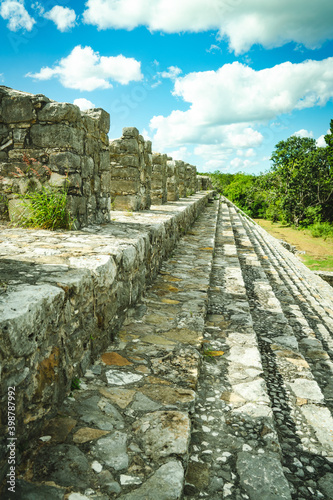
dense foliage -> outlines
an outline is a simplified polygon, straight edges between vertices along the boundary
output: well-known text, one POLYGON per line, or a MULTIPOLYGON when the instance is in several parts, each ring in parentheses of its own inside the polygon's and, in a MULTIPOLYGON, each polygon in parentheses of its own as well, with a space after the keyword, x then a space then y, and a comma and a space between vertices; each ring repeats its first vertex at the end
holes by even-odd
POLYGON ((211 175, 215 187, 228 198, 252 217, 266 218, 275 221, 279 221, 298 226, 306 226, 321 223, 326 223, 330 225, 333 221, 333 120, 330 121, 330 132, 325 137, 326 147, 317 147, 315 139, 292 136, 276 145, 271 158, 272 166, 269 172, 256 176, 243 173, 231 174, 224 174, 218 171, 211 175))

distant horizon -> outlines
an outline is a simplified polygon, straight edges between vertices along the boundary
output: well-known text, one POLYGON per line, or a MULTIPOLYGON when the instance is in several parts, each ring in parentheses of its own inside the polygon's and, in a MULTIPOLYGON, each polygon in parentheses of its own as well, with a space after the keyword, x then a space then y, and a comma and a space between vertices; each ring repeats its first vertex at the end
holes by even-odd
POLYGON ((1 0, 0 5, 1 50, 0 55, 0 85, 35 94, 42 93, 52 100, 77 104, 81 109, 99 107, 110 113, 111 121, 109 136, 111 140, 121 136, 123 128, 135 126, 145 138, 152 140, 154 150, 195 165, 199 173, 212 173, 217 170, 226 173, 242 172, 257 175, 270 169, 270 158, 276 144, 292 135, 315 138, 319 146, 325 146, 323 136, 328 132, 333 110, 333 2, 326 0, 316 2, 273 0, 268 4, 263 0, 200 0, 182 3, 170 0, 167 9, 163 0, 89 0, 85 2, 67 0, 28 4, 25 0, 1 0))

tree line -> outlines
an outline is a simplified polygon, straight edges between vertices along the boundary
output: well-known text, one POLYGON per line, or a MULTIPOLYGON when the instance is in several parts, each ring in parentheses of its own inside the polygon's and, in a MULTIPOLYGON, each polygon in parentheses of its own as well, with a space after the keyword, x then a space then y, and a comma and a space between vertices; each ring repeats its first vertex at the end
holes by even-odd
POLYGON ((215 188, 241 208, 252 218, 263 218, 301 227, 325 223, 331 225, 333 221, 333 119, 330 123, 330 132, 325 137, 326 147, 318 147, 315 139, 304 137, 291 136, 286 140, 281 141, 276 145, 271 157, 272 165, 270 170, 257 176, 243 173, 230 174, 217 171, 210 175, 215 188))

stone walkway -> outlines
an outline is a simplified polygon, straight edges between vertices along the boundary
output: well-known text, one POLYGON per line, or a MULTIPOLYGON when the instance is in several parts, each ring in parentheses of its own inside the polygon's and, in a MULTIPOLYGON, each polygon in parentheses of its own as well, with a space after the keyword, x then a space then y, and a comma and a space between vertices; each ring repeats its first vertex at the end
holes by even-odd
POLYGON ((2 498, 78 500, 119 498, 129 500, 223 499, 242 500, 333 499, 333 380, 332 376, 333 290, 259 227, 240 213, 228 201, 209 206, 190 231, 181 241, 140 304, 131 309, 116 342, 91 366, 53 419, 47 421, 39 439, 28 444, 15 495, 2 498))

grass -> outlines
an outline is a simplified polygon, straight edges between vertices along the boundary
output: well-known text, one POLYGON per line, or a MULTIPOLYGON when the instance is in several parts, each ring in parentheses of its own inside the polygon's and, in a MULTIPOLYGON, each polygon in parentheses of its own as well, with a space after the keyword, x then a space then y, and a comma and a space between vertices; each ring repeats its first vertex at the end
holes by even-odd
POLYGON ((310 256, 305 255, 301 257, 303 262, 309 269, 319 271, 333 271, 333 255, 326 258, 320 259, 316 259, 310 256))
MULTIPOLYGON (((282 239, 291 244, 296 246, 297 250, 307 252, 303 255, 299 255, 303 263, 312 270, 333 271, 333 237, 326 235, 329 234, 329 229, 320 227, 319 231, 317 224, 307 229, 298 229, 279 223, 273 223, 270 221, 262 219, 256 219, 256 222, 268 232, 278 239, 282 239)), ((320 224, 321 227, 326 225, 320 224)))
POLYGON ((57 191, 51 188, 42 188, 42 190, 25 194, 22 200, 22 204, 26 206, 27 210, 24 211, 19 221, 19 225, 25 227, 35 227, 54 230, 57 229, 71 229, 74 222, 67 208, 67 191, 65 187, 61 191, 57 191))

